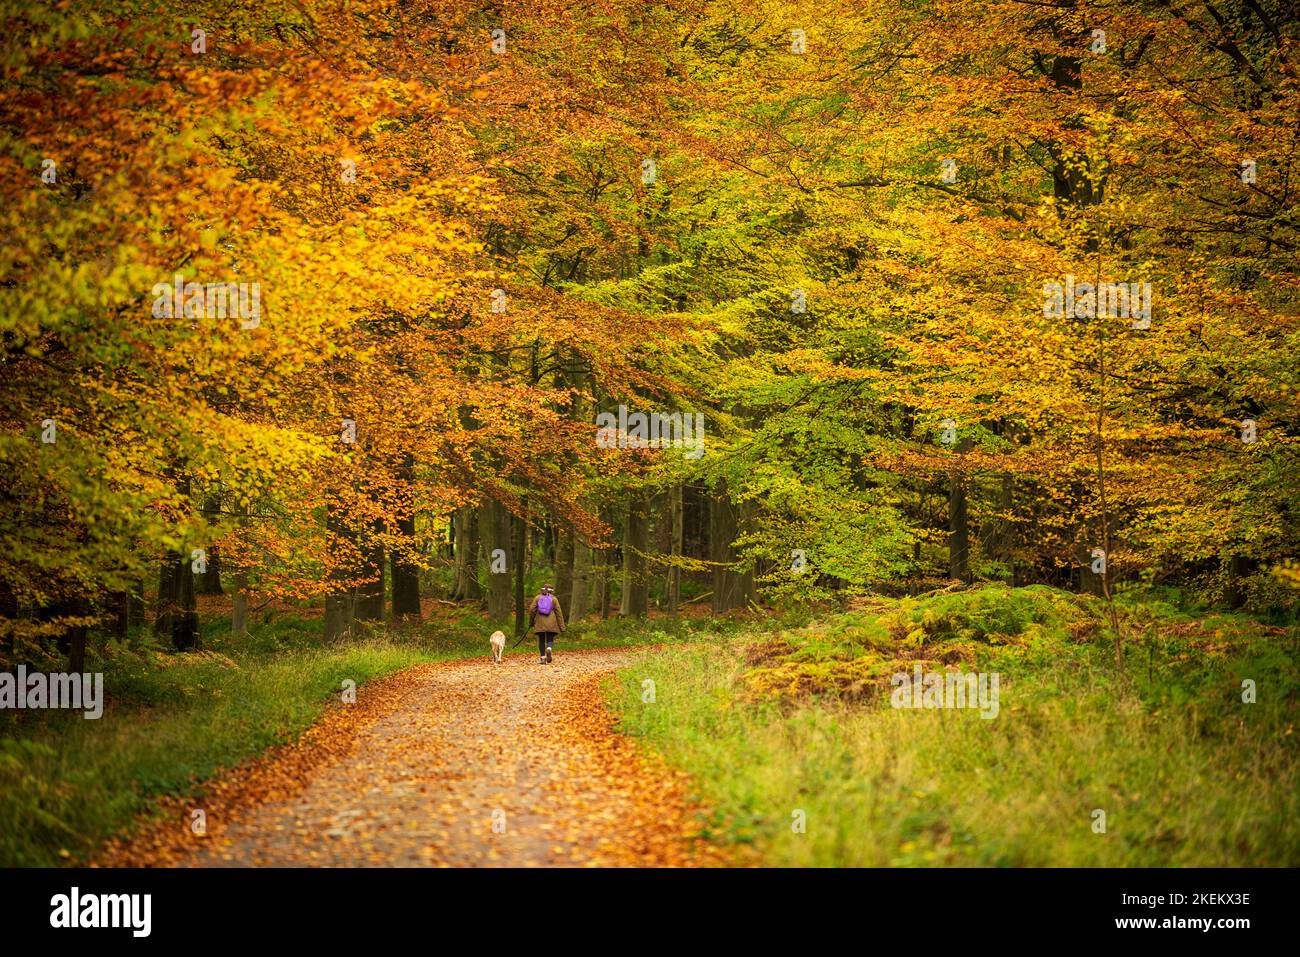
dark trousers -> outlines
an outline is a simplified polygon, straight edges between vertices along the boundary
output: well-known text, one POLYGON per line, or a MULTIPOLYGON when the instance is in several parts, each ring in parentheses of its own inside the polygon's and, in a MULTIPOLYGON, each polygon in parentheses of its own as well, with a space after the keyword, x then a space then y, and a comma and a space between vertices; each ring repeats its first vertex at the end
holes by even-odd
POLYGON ((544 656, 546 651, 547 646, 552 644, 558 633, 550 632, 539 632, 537 634, 539 649, 539 656, 544 656))

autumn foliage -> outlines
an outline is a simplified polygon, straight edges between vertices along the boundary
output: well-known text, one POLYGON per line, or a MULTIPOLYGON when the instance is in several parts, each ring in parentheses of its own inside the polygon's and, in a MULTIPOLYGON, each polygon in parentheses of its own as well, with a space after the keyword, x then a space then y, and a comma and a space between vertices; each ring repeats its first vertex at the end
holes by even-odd
MULTIPOLYGON (((980 578, 1073 585, 1106 593, 1133 581, 1186 583, 1232 605, 1293 606, 1300 472, 1296 249, 1297 20, 1284 2, 891 2, 601 3, 118 3, 3 4, 0 208, 0 655, 31 661, 60 648, 77 660, 89 629, 127 630, 150 595, 157 629, 181 649, 201 642, 192 593, 217 558, 238 622, 258 597, 323 602, 327 636, 368 618, 418 616, 429 569, 456 563, 451 599, 482 601, 499 617, 517 605, 532 538, 548 528, 566 606, 616 560, 623 612, 677 608, 683 576, 712 587, 715 610, 870 586, 980 578), (619 407, 705 414, 705 453, 600 447, 594 416, 619 407), (488 571, 494 551, 511 559, 506 577, 488 571)), ((610 612, 609 585, 589 603, 610 612)))

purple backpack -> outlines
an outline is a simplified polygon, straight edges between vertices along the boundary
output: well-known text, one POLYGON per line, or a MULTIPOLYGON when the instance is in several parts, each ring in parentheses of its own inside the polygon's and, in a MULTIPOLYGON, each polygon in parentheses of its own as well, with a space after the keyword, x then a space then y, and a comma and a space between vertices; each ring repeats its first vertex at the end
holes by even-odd
POLYGON ((554 596, 547 594, 543 594, 539 596, 537 603, 537 611, 540 615, 547 616, 552 613, 554 605, 554 596))

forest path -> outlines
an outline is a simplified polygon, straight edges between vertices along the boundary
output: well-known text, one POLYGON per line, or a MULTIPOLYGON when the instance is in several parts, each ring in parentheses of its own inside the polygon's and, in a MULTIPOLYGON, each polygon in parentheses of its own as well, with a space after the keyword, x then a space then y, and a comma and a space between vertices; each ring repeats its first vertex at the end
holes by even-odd
MULTIPOLYGON (((627 650, 559 651, 552 665, 539 665, 528 639, 499 665, 485 658, 423 665, 404 673, 405 686, 354 731, 338 757, 306 774, 305 786, 290 796, 231 811, 219 831, 200 840, 198 849, 175 863, 185 866, 613 866, 688 866, 720 862, 717 850, 695 838, 700 826, 686 797, 689 781, 616 732, 599 690, 602 677, 647 653, 627 650)), ((362 686, 357 707, 366 705, 362 686)))

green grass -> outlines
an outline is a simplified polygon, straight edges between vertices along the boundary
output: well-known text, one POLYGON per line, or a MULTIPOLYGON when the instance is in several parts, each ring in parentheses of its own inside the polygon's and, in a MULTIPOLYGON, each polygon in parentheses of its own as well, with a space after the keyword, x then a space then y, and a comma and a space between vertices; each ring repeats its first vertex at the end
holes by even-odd
MULTIPOLYGON (((1125 598, 1126 670, 1117 675, 1104 617, 1096 601, 1045 588, 992 588, 914 600, 874 600, 858 610, 816 618, 797 612, 749 625, 705 619, 586 622, 561 638, 561 649, 662 644, 668 648, 626 672, 614 693, 624 726, 693 774, 713 807, 715 836, 755 848, 767 864, 1292 865, 1300 863, 1296 632, 1159 598, 1125 598), (971 711, 900 711, 888 707, 888 675, 913 664, 1000 671, 1001 714, 990 722, 971 711), (1259 703, 1241 704, 1241 679, 1257 681, 1259 703), (1107 834, 1092 833, 1092 810, 1107 811, 1107 834), (655 679, 655 703, 642 703, 645 678, 655 679), (806 815, 806 833, 790 830, 796 809, 806 815)), ((279 743, 293 740, 335 700, 344 677, 363 683, 423 661, 487 654, 485 635, 494 627, 474 612, 412 628, 379 629, 333 645, 320 645, 320 622, 288 615, 255 617, 249 636, 235 639, 221 620, 205 622, 205 654, 177 655, 161 651, 142 633, 126 644, 95 643, 87 670, 104 671, 108 708, 100 721, 60 712, 0 712, 0 866, 74 864, 150 811, 159 795, 201 793, 204 780, 279 743)))
POLYGON ((716 838, 755 850, 761 863, 776 866, 1255 866, 1300 864, 1300 757, 1295 730, 1300 689, 1295 630, 1271 629, 1239 614, 1196 617, 1162 604, 1130 600, 1123 605, 1129 652, 1123 674, 1114 670, 1112 641, 1096 601, 1047 589, 990 588, 917 600, 886 601, 795 629, 772 628, 667 651, 626 670, 610 692, 622 726, 692 774, 715 812, 710 823, 716 838), (909 670, 919 660, 925 669, 995 670, 1001 675, 1000 714, 988 721, 972 710, 904 710, 889 707, 889 674, 909 670), (1241 702, 1241 681, 1256 680, 1258 703, 1241 702), (1106 811, 1106 833, 1093 831, 1094 810, 1106 811), (643 702, 644 680, 654 679, 654 702, 643 702), (794 830, 797 810, 807 823, 803 834, 794 830))
MULTIPOLYGON (((83 861, 108 838, 149 813, 159 795, 200 795, 203 781, 275 745, 294 740, 339 696, 344 678, 361 684, 422 662, 489 654, 486 637, 493 627, 475 612, 410 628, 371 629, 344 643, 320 644, 321 621, 288 615, 255 617, 249 635, 234 639, 224 618, 204 622, 205 653, 175 654, 161 650, 143 631, 127 643, 93 642, 86 671, 103 671, 107 705, 102 719, 85 720, 78 711, 0 711, 0 866, 49 866, 83 861)), ((578 626, 563 637, 560 649, 685 641, 708 625, 667 621, 637 622, 612 620, 578 626)), ((516 653, 531 649, 527 638, 516 653)))

